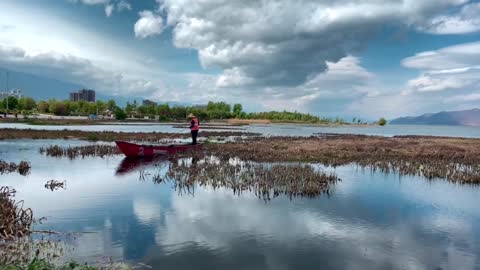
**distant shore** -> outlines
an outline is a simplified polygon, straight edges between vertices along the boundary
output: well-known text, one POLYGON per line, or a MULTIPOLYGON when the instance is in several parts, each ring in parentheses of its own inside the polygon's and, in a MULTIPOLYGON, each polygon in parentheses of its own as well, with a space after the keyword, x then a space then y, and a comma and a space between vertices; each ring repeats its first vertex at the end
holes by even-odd
MULTIPOLYGON (((103 125, 129 125, 133 124, 154 125, 173 125, 184 124, 188 121, 161 121, 150 119, 135 119, 117 120, 109 118, 97 119, 89 119, 85 117, 81 118, 77 117, 65 117, 45 118, 47 117, 37 118, 31 117, 25 118, 20 116, 16 118, 10 116, 7 118, 0 118, 0 123, 15 123, 31 125, 74 126, 103 125)), ((205 125, 214 126, 234 126, 257 125, 282 124, 313 126, 356 126, 360 127, 367 126, 376 126, 373 124, 325 123, 314 123, 306 121, 283 121, 263 119, 234 119, 215 119, 203 121, 201 122, 205 125)))

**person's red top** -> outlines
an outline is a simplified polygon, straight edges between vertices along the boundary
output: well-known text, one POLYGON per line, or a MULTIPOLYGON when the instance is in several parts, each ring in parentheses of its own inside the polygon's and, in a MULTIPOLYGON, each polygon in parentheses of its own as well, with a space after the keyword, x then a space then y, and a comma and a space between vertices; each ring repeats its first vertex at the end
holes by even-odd
POLYGON ((193 131, 198 131, 200 129, 199 122, 197 118, 193 118, 191 122, 190 130, 191 129, 193 131))

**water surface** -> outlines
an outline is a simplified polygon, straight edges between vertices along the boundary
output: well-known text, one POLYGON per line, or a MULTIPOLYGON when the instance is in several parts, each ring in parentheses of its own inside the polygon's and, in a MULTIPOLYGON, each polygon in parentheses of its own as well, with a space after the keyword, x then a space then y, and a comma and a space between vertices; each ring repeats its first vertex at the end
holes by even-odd
MULTIPOLYGON (((440 136, 461 137, 480 138, 480 127, 458 126, 406 125, 369 126, 320 126, 302 125, 280 124, 271 124, 267 125, 251 125, 239 127, 242 130, 234 130, 217 128, 209 131, 241 131, 258 133, 269 136, 309 136, 322 133, 356 134, 386 136, 405 135, 425 135, 440 136)), ((138 124, 140 123, 125 125, 114 124, 106 125, 74 126, 63 126, 33 125, 10 123, 0 123, 0 128, 36 129, 45 130, 62 130, 66 129, 71 130, 96 131, 135 132, 155 132, 178 133, 187 133, 190 131, 176 128, 168 124, 138 124)))
POLYGON ((0 141, 0 159, 11 161, 29 160, 32 164, 31 174, 25 177, 16 174, 0 175, 0 184, 15 187, 18 191, 18 199, 25 199, 25 207, 32 207, 36 217, 46 216, 48 220, 38 228, 69 232, 95 232, 81 235, 69 242, 76 250, 71 256, 84 261, 95 261, 100 257, 107 256, 132 263, 142 262, 156 269, 480 269, 480 211, 478 207, 479 188, 452 184, 442 180, 428 181, 419 177, 400 177, 394 174, 373 173, 349 166, 332 169, 343 179, 335 187, 331 195, 312 199, 293 199, 279 197, 267 203, 248 193, 238 196, 229 190, 197 187, 194 194, 178 194, 170 184, 155 184, 147 179, 143 181, 139 180, 140 168, 147 171, 164 170, 147 163, 144 167, 130 167, 124 174, 116 175, 124 159, 120 156, 105 158, 88 158, 75 160, 48 158, 38 154, 38 147, 51 144, 80 145, 87 143, 80 141, 40 140, 0 141), (66 190, 49 191, 43 185, 51 179, 68 181, 66 190))

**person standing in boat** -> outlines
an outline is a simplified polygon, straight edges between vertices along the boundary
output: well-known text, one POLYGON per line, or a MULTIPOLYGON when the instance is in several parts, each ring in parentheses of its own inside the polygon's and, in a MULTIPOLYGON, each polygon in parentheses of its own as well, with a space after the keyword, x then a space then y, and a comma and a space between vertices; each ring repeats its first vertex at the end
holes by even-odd
POLYGON ((192 145, 196 145, 197 143, 197 139, 198 133, 200 129, 200 124, 198 119, 194 114, 190 113, 188 116, 188 117, 191 121, 190 123, 190 127, 192 139, 192 145))

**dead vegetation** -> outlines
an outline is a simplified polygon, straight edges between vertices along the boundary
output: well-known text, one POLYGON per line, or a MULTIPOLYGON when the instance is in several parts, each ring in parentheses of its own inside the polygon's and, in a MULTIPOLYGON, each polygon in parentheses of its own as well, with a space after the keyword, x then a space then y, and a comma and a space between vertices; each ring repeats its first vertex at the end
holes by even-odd
POLYGON ((121 154, 121 152, 117 147, 113 145, 97 144, 81 146, 74 146, 64 147, 57 145, 53 145, 39 148, 40 153, 47 156, 52 157, 67 157, 70 159, 80 158, 78 157, 84 158, 89 156, 94 157, 100 157, 111 156, 121 154))
MULTIPOLYGON (((260 199, 268 201, 281 195, 287 196, 291 199, 298 197, 302 197, 313 198, 325 193, 329 194, 331 189, 339 179, 334 173, 326 173, 320 170, 316 170, 313 166, 304 164, 261 164, 253 162, 242 162, 220 161, 211 157, 192 162, 188 159, 185 159, 168 162, 168 171, 165 173, 151 173, 140 170, 140 179, 144 180, 149 177, 155 183, 171 183, 176 191, 180 194, 194 194, 196 186, 206 187, 216 189, 222 188, 230 190, 236 195, 240 195, 246 192, 255 194, 260 199)), ((159 167, 158 163, 155 167, 159 167)))
POLYGON ((61 182, 61 181, 54 180, 50 180, 45 184, 45 188, 50 190, 53 191, 60 189, 66 189, 66 181, 61 182))
MULTIPOLYGON (((94 141, 114 141, 118 140, 125 141, 150 142, 160 142, 166 139, 172 139, 173 135, 176 138, 190 138, 190 133, 179 134, 152 132, 114 132, 108 131, 98 132, 94 132, 71 130, 47 130, 21 129, 0 129, 0 140, 11 139, 76 139, 94 141)), ((256 133, 243 132, 239 131, 201 131, 198 138, 205 137, 254 136, 261 135, 256 133)))
POLYGON ((16 191, 7 187, 0 187, 0 240, 4 241, 13 240, 20 238, 29 234, 33 220, 33 214, 31 208, 23 209, 23 201, 15 202, 14 198, 16 193, 16 191))
POLYGON ((244 160, 248 160, 260 162, 314 162, 332 166, 339 166, 353 163, 365 167, 386 172, 394 172, 406 175, 420 175, 430 179, 443 178, 453 182, 480 184, 480 139, 430 137, 418 137, 414 136, 387 138, 383 137, 352 135, 336 135, 334 136, 327 136, 303 138, 284 137, 258 138, 254 140, 245 140, 223 144, 210 144, 206 149, 209 155, 214 155, 223 159, 228 159, 234 157, 244 160))
POLYGON ((0 160, 0 174, 4 174, 16 172, 24 176, 27 175, 30 171, 31 167, 29 163, 25 161, 22 161, 18 164, 11 162, 10 163, 3 160, 0 160))

